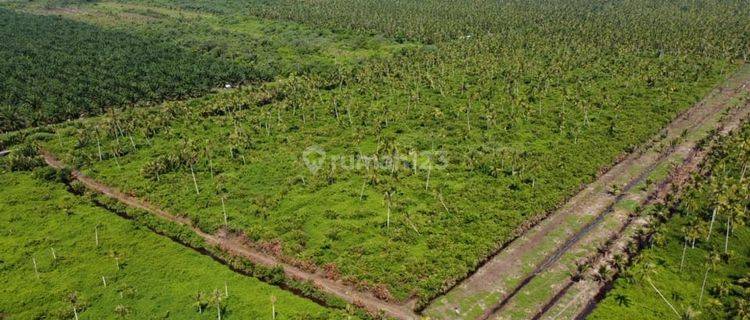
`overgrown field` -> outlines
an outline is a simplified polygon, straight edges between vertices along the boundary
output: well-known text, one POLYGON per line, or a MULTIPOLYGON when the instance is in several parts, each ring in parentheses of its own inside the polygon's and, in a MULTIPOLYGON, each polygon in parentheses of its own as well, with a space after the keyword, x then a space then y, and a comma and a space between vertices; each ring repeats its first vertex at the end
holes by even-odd
POLYGON ((258 83, 293 74, 329 75, 337 69, 356 64, 372 56, 383 55, 402 47, 382 37, 372 37, 342 32, 334 33, 321 28, 315 29, 291 22, 280 22, 240 15, 217 16, 207 13, 189 12, 139 4, 121 4, 109 2, 67 1, 44 1, 40 2, 11 2, 2 4, 7 8, 29 12, 35 15, 1 9, 0 37, 5 45, 0 50, 0 74, 3 91, 0 95, 0 132, 7 131, 101 113, 108 107, 125 106, 140 102, 160 101, 201 95, 226 84, 258 83))
MULTIPOLYGON (((625 3, 571 1, 454 2, 444 8, 436 1, 225 2, 177 1, 159 0, 150 3, 220 16, 235 12, 296 21, 325 28, 358 30, 362 34, 384 34, 395 41, 420 40, 424 46, 404 49, 392 56, 376 57, 354 68, 341 68, 325 78, 310 74, 288 77, 256 87, 224 92, 185 102, 170 102, 153 109, 133 109, 41 130, 27 137, 91 176, 192 219, 202 229, 212 232, 224 227, 243 232, 269 253, 280 255, 305 268, 321 267, 386 299, 401 300, 414 296, 424 303, 473 270, 480 261, 514 236, 518 229, 556 207, 624 153, 633 150, 732 71, 748 52, 749 8, 745 3, 729 1, 692 2, 635 0, 625 3)), ((23 140, 24 132, 5 136, 5 145, 23 140)))
POLYGON ((589 319, 633 319, 636 313, 638 319, 663 319, 668 318, 695 319, 747 319, 750 312, 750 233, 748 212, 750 192, 748 188, 748 166, 750 159, 750 125, 745 125, 743 130, 725 139, 720 147, 711 153, 707 166, 702 169, 702 174, 676 203, 670 208, 663 209, 663 218, 670 220, 656 225, 645 249, 614 283, 614 287, 594 311, 589 319))
POLYGON ((48 170, 37 170, 33 176, 28 172, 1 172, 0 214, 0 250, 3 285, 0 289, 0 315, 5 319, 73 319, 76 312, 81 319, 146 318, 217 319, 217 303, 225 319, 271 319, 274 306, 277 319, 328 319, 342 316, 336 311, 328 310, 310 301, 255 279, 238 274, 208 257, 188 249, 118 216, 66 191, 62 184, 41 179, 48 170))

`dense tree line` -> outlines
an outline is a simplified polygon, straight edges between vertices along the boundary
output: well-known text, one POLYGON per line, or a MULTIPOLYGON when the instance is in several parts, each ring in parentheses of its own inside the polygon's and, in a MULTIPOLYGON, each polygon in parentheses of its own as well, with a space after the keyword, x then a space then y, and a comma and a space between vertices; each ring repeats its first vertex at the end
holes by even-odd
MULTIPOLYGON (((435 43, 481 38, 482 42, 499 41, 521 34, 531 35, 544 34, 548 44, 584 41, 587 45, 644 51, 697 53, 720 57, 748 58, 750 51, 750 6, 743 0, 723 1, 719 0, 701 1, 670 0, 664 1, 640 0, 635 1, 571 0, 452 1, 434 0, 419 1, 401 0, 335 0, 319 2, 284 0, 227 1, 220 4, 206 0, 147 0, 152 3, 190 9, 224 13, 243 12, 273 19, 289 19, 333 29, 356 30, 367 34, 380 33, 396 39, 435 43)), ((527 45, 531 47, 537 45, 531 38, 527 45)))
POLYGON ((195 53, 176 46, 164 43, 164 39, 100 29, 94 26, 53 16, 38 16, 0 9, 0 105, 0 132, 6 131, 100 113, 108 107, 144 101, 155 101, 195 95, 230 81, 240 81, 251 73, 247 68, 209 56, 195 53))

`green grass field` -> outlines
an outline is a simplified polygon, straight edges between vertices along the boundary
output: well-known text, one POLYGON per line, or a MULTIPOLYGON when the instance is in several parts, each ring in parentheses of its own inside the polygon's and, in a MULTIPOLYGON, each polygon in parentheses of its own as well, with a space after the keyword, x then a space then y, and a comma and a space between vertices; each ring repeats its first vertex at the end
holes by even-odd
MULTIPOLYGON (((220 199, 225 198, 229 228, 242 231, 261 244, 279 243, 283 254, 308 264, 336 266, 345 278, 369 289, 386 289, 397 301, 416 296, 424 303, 473 270, 480 261, 513 236, 519 226, 553 209, 622 155, 648 139, 679 112, 692 105, 738 66, 734 58, 742 49, 699 48, 696 42, 678 43, 677 37, 661 46, 653 43, 665 40, 658 34, 640 34, 638 19, 616 27, 584 19, 572 9, 591 10, 588 4, 574 3, 554 17, 559 25, 580 23, 606 37, 617 38, 630 31, 639 37, 611 46, 588 40, 593 34, 583 31, 564 34, 560 29, 540 29, 517 18, 493 22, 518 29, 518 33, 486 34, 460 39, 445 39, 391 56, 376 57, 327 79, 309 75, 281 79, 258 87, 213 95, 192 101, 163 104, 160 110, 131 110, 54 129, 42 146, 95 178, 149 200, 169 210, 189 217, 209 233, 224 225, 220 199), (383 160, 398 154, 406 157, 377 168, 346 168, 352 160, 376 155, 383 160), (311 172, 304 163, 305 150, 324 150, 329 159, 319 171, 311 172), (425 167, 428 154, 445 155, 442 169, 425 167), (342 156, 345 162, 331 162, 330 156, 342 156), (560 45, 550 45, 549 39, 558 39, 560 45)), ((678 6, 663 4, 657 12, 671 23, 666 26, 682 34, 681 24, 697 15, 712 22, 732 6, 718 6, 708 11, 683 13, 678 6)), ((542 14, 555 7, 550 4, 508 4, 500 16, 542 14)), ((600 18, 608 17, 629 7, 605 9, 600 18)), ((727 29, 739 35, 744 25, 727 29)), ((711 32, 710 41, 724 39, 711 32)))
MULTIPOLYGON (((553 210, 623 155, 633 151, 739 67, 750 51, 750 6, 740 1, 709 0, 704 2, 635 0, 624 2, 576 0, 488 1, 418 1, 376 0, 342 1, 234 0, 60 1, 5 1, 1 13, 28 21, 52 21, 102 33, 160 40, 161 45, 243 70, 235 80, 250 85, 203 95, 208 89, 176 81, 192 99, 110 109, 107 103, 74 105, 99 107, 98 116, 0 135, 0 150, 24 144, 50 151, 66 163, 103 182, 191 220, 206 233, 226 228, 245 233, 257 246, 301 265, 334 270, 342 279, 387 300, 402 301, 415 297, 419 308, 455 284, 532 221, 553 210)), ((11 100, 0 114, 0 122, 12 127, 34 116, 27 106, 11 100)), ((151 84, 123 69, 116 76, 140 86, 151 84)), ((64 83, 46 81, 58 91, 81 97, 64 83)), ((48 112, 65 120, 75 113, 58 114, 60 104, 51 103, 48 112)), ((105 94, 132 94, 125 88, 103 88, 105 94)), ((9 26, 6 37, 19 43, 31 33, 14 36, 9 26)), ((21 75, 23 63, 10 63, 9 70, 21 75)), ((217 73, 189 75, 204 82, 217 73)), ((47 48, 38 43, 33 49, 40 58, 47 48)), ((76 71, 59 65, 60 74, 76 71)), ((155 95, 169 99, 184 95, 155 95)), ((92 73, 107 80, 107 73, 92 73)))
POLYGON ((0 290, 0 315, 5 319, 73 319, 75 307, 81 319, 110 319, 122 317, 134 319, 172 318, 177 319, 217 319, 216 305, 210 298, 216 289, 220 291, 223 316, 227 319, 272 319, 272 298, 275 297, 276 319, 324 319, 343 317, 336 311, 328 310, 310 301, 255 279, 238 274, 210 258, 139 226, 66 191, 62 184, 33 178, 32 174, 1 172, 0 177, 4 184, 0 191, 0 223, 3 227, 0 236, 0 267, 4 284, 0 290), (194 297, 203 292, 204 313, 200 315, 198 300, 194 297), (102 276, 108 285, 103 285, 102 276))
POLYGON ((637 80, 645 70, 629 68, 611 82, 631 82, 634 86, 608 90, 624 102, 594 110, 587 121, 584 109, 566 111, 570 126, 551 128, 565 107, 553 102, 558 93, 552 92, 532 111, 500 110, 478 105, 474 111, 474 129, 468 129, 459 104, 443 104, 439 93, 425 89, 419 91, 420 101, 398 109, 389 107, 406 99, 395 83, 386 92, 394 93, 376 104, 366 103, 370 91, 358 85, 318 92, 309 99, 295 88, 307 82, 287 81, 274 90, 283 99, 263 106, 256 103, 268 91, 232 92, 189 102, 164 105, 162 110, 174 110, 176 117, 161 116, 171 111, 137 112, 99 119, 57 130, 43 146, 104 182, 143 197, 174 212, 189 216, 203 229, 211 232, 224 225, 220 199, 225 198, 231 228, 243 231, 259 242, 281 241, 284 254, 320 265, 335 263, 344 275, 375 284, 384 283, 399 300, 415 294, 424 298, 438 293, 447 284, 468 272, 484 256, 512 235, 513 230, 526 220, 543 213, 573 194, 578 186, 593 179, 597 171, 632 146, 646 140, 680 110, 697 101, 722 75, 717 71, 694 82, 677 78, 685 75, 682 63, 663 61, 675 77, 664 81, 664 87, 648 88, 637 80), (306 149, 317 146, 330 154, 359 159, 360 153, 368 156, 436 152, 446 154, 446 168, 431 170, 421 157, 422 168, 413 167, 413 156, 406 156, 407 162, 374 169, 349 170, 329 161, 314 174, 305 165, 303 157, 306 149), (222 113, 224 108, 249 108, 226 115, 204 116, 208 113, 222 113), (196 175, 197 194, 190 174, 190 162, 196 175), (390 228, 388 222, 388 206, 392 210, 390 228), (645 110, 644 105, 659 105, 645 110))

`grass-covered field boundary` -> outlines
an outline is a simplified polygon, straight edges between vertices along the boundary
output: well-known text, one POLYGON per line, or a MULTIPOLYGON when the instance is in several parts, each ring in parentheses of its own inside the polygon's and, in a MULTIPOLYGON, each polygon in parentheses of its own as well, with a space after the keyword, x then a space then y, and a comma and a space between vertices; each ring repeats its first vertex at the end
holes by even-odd
MULTIPOLYGON (((178 216, 174 216, 138 199, 130 197, 95 181, 76 171, 72 171, 46 151, 41 150, 42 158, 56 173, 46 174, 51 177, 57 177, 68 184, 71 192, 87 196, 97 204, 125 218, 133 219, 145 225, 158 234, 166 236, 186 246, 208 255, 237 271, 281 287, 308 298, 324 306, 346 310, 351 310, 361 317, 394 317, 403 319, 417 317, 408 306, 393 304, 376 296, 372 293, 360 291, 349 284, 341 282, 337 279, 285 263, 254 249, 246 243, 246 238, 241 237, 234 239, 221 232, 217 235, 208 234, 195 227, 190 220, 178 216)), ((33 167, 39 164, 40 159, 31 153, 27 145, 20 157, 29 159, 33 167)))
POLYGON ((189 226, 158 217, 148 211, 128 206, 117 200, 92 190, 73 177, 70 170, 66 168, 59 169, 48 167, 46 172, 39 174, 53 181, 64 183, 70 193, 84 198, 96 205, 125 219, 132 220, 154 232, 199 253, 210 257, 214 260, 223 264, 238 273, 256 278, 262 281, 291 292, 299 296, 313 301, 324 307, 342 310, 363 319, 378 318, 378 312, 367 312, 362 305, 349 304, 344 300, 335 296, 322 291, 311 282, 292 279, 284 273, 284 269, 280 266, 274 267, 263 266, 253 262, 246 258, 231 254, 219 246, 210 244, 189 226))
POLYGON ((123 219, 85 197, 73 194, 64 182, 69 176, 65 170, 57 171, 47 167, 37 167, 30 170, 8 171, 3 162, 0 166, 0 177, 4 183, 0 193, 0 219, 3 229, 0 234, 1 252, 0 267, 3 271, 3 285, 0 289, 0 317, 4 319, 74 319, 77 314, 80 319, 147 318, 216 319, 218 311, 222 319, 270 319, 274 312, 277 319, 297 320, 308 319, 341 319, 358 318, 356 313, 345 310, 328 308, 279 287, 234 271, 210 256, 195 250, 186 249, 182 244, 160 235, 134 219, 123 219))

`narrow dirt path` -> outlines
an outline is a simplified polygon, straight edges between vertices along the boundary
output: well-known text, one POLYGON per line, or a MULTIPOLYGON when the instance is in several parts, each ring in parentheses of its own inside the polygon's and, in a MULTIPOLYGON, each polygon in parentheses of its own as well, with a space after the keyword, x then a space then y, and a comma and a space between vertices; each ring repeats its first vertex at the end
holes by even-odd
MULTIPOLYGON (((350 303, 361 306, 374 314, 383 313, 390 317, 401 319, 417 319, 420 317, 407 305, 400 305, 381 300, 369 293, 362 292, 344 283, 326 278, 322 273, 311 273, 279 260, 275 257, 264 253, 247 244, 239 237, 235 237, 224 232, 220 232, 214 235, 206 233, 194 226, 190 220, 167 212, 141 199, 133 197, 97 181, 74 169, 71 173, 73 178, 79 181, 89 189, 119 201, 131 207, 147 211, 164 219, 189 227, 209 244, 218 246, 232 255, 245 258, 256 264, 270 267, 281 266, 288 277, 302 281, 310 281, 321 290, 341 298, 350 303)), ((53 155, 43 150, 41 154, 47 164, 52 167, 60 169, 66 166, 53 155)))
MULTIPOLYGON (((647 215, 636 215, 636 208, 625 206, 616 206, 605 220, 606 225, 595 229, 584 236, 578 244, 573 246, 555 263, 542 272, 521 290, 519 295, 529 295, 538 298, 528 302, 520 302, 516 299, 511 299, 501 313, 496 313, 493 318, 503 319, 505 314, 520 315, 524 318, 537 319, 551 319, 556 317, 571 318, 570 313, 579 312, 580 308, 587 305, 608 282, 598 275, 599 266, 605 266, 610 271, 616 256, 626 257, 628 245, 638 230, 642 229, 651 221, 647 215), (584 260, 591 261, 591 270, 579 281, 574 281, 569 275, 575 273, 575 261, 584 260)), ((675 153, 681 154, 673 164, 675 168, 670 174, 653 188, 640 189, 629 194, 627 199, 643 207, 651 204, 663 202, 668 195, 678 193, 688 180, 691 174, 699 169, 710 148, 688 148, 684 144, 677 147, 675 153)), ((737 106, 718 126, 717 135, 723 136, 739 126, 740 120, 746 119, 750 111, 750 103, 737 106)), ((706 124, 715 129, 717 124, 706 124)))
MULTIPOLYGON (((547 302, 537 313, 533 319, 583 319, 596 305, 598 298, 603 296, 612 280, 608 281, 596 281, 593 277, 589 276, 580 281, 573 283, 567 288, 556 293, 553 299, 547 302)), ((699 169, 710 149, 697 150, 672 174, 665 186, 657 189, 644 204, 657 203, 666 198, 668 194, 675 192, 672 186, 681 187, 687 182, 691 173, 699 169)), ((614 256, 618 255, 628 258, 627 246, 631 239, 635 236, 637 231, 651 223, 648 217, 640 217, 629 222, 624 226, 620 236, 613 240, 607 254, 597 256, 593 264, 593 269, 603 266, 614 266, 614 256)), ((717 133, 721 137, 740 127, 750 116, 750 103, 746 102, 744 106, 728 116, 717 133)))
POLYGON ((700 138, 709 134, 710 127, 716 128, 718 118, 742 92, 747 92, 750 81, 750 67, 745 66, 700 102, 686 111, 661 131, 645 148, 630 155, 572 198, 561 208, 509 244, 470 276, 446 294, 432 302, 423 313, 441 319, 485 319, 497 316, 514 297, 538 275, 551 267, 587 234, 598 227, 618 202, 629 201, 628 193, 650 176, 654 170, 686 156, 685 152, 693 149, 700 138), (680 137, 686 142, 674 147, 669 145, 680 137), (618 192, 612 192, 612 185, 618 186, 618 192))

